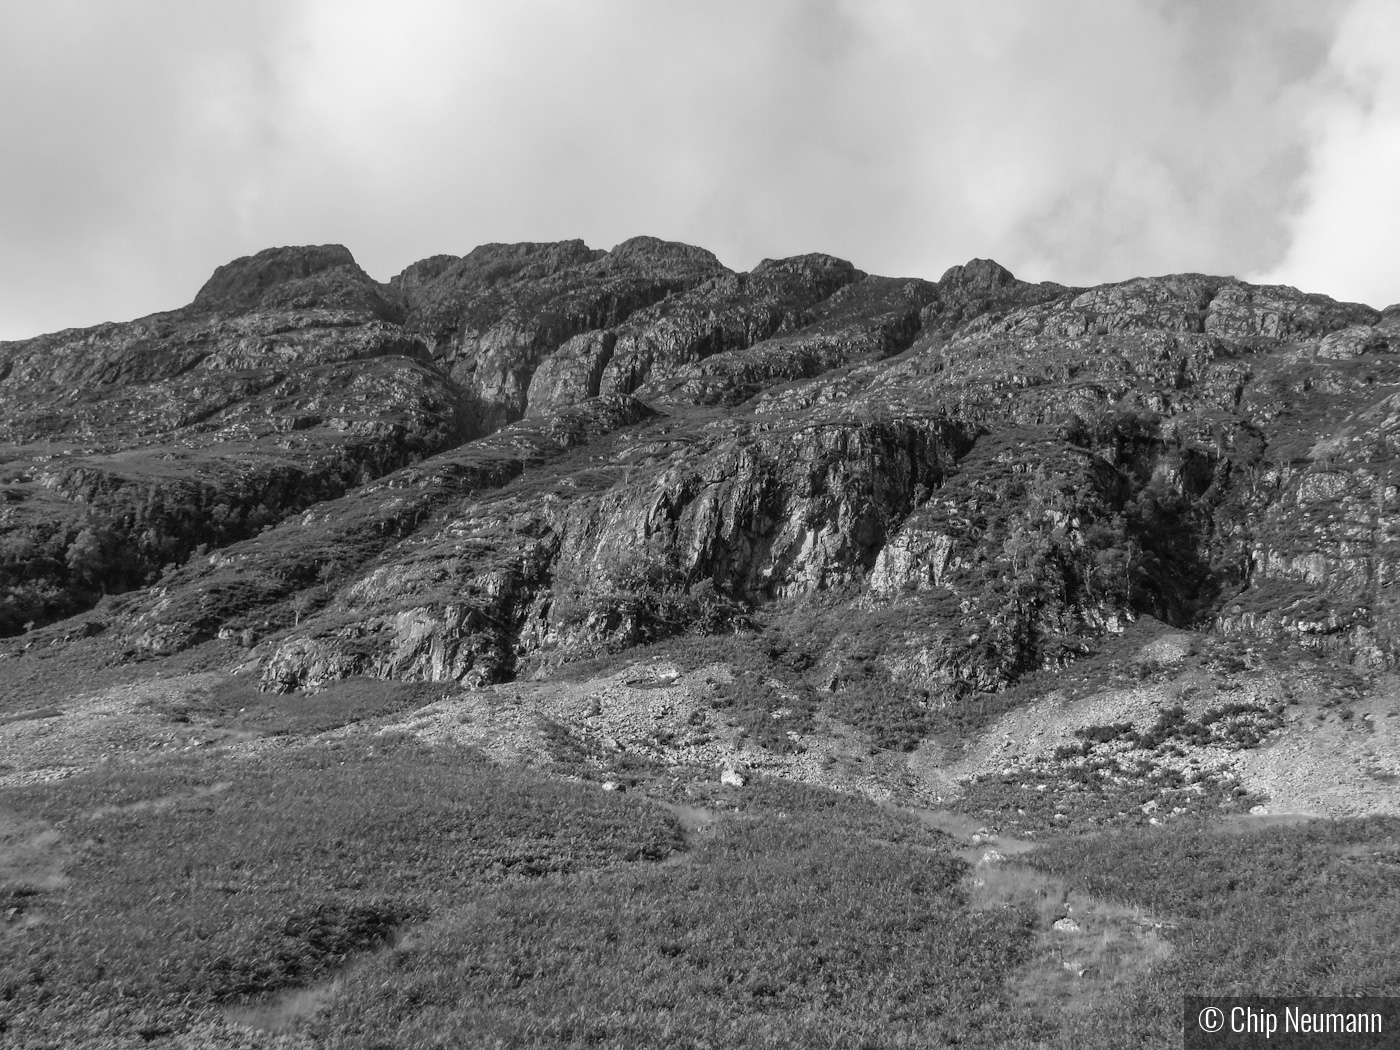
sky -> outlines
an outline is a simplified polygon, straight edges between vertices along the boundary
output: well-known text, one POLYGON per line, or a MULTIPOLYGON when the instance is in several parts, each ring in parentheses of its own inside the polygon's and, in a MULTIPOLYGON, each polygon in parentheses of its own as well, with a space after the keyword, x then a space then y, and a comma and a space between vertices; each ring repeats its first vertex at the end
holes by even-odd
POLYGON ((1382 307, 1400 300, 1400 61, 1400 2, 1384 0, 550 0, 0 0, 0 341, 185 305, 217 265, 277 244, 342 243, 380 281, 429 254, 464 254, 481 242, 579 239, 605 249, 640 233, 706 246, 733 269, 812 250, 838 255, 873 273, 937 279, 949 265, 990 256, 1024 278, 1080 285, 1188 270, 1285 284, 1382 307))

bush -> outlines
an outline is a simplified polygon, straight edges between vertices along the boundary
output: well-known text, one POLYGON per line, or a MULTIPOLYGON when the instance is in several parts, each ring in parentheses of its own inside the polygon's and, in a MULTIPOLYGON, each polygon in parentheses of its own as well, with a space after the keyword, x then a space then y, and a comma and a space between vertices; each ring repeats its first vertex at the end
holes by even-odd
POLYGON ((644 550, 628 551, 603 551, 591 565, 581 566, 563 562, 556 566, 552 587, 551 621, 560 626, 588 623, 605 638, 624 645, 647 644, 691 629, 703 634, 720 633, 744 624, 744 605, 720 592, 709 579, 689 583, 671 555, 644 550))

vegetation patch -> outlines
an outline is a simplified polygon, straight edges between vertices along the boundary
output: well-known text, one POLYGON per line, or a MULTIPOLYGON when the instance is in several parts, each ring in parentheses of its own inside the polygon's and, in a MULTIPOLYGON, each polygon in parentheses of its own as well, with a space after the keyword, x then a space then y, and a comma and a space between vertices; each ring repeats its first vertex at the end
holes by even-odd
POLYGON ((1231 702, 1220 707, 1210 709, 1197 718, 1190 718, 1181 704, 1162 709, 1153 724, 1144 730, 1138 732, 1131 723, 1082 727, 1073 732, 1080 743, 1061 746, 1055 753, 1056 759, 1091 758, 1107 744, 1150 752, 1179 752, 1182 746, 1216 746, 1231 750, 1242 750, 1256 747, 1269 734, 1283 725, 1282 709, 1249 702, 1231 702))
MULTIPOLYGON (((611 783, 618 788, 627 789, 643 786, 652 787, 674 772, 674 768, 667 765, 656 756, 613 746, 589 730, 573 728, 552 719, 546 719, 543 724, 542 733, 551 761, 544 767, 557 774, 600 784, 611 783)), ((658 743, 670 742, 662 738, 658 743)))
POLYGON ((1255 747, 1283 724, 1282 709, 1246 702, 1231 702, 1191 718, 1180 704, 1161 710, 1151 725, 1139 730, 1130 722, 1083 727, 1074 731, 1075 741, 1056 748, 1055 753, 972 779, 958 806, 1003 826, 1020 830, 1061 830, 1140 825, 1242 812, 1263 801, 1240 786, 1229 770, 1193 757, 1189 748, 1212 747, 1235 751, 1255 747))
POLYGON ((1388 995, 1399 978, 1393 940, 1400 927, 1400 883, 1395 877, 1400 821, 1388 817, 1361 820, 1321 821, 1248 830, 1194 827, 1128 830, 1113 834, 1067 837, 1047 844, 1029 856, 1030 864, 1095 897, 1139 905, 1170 922, 1171 957, 1118 989, 1096 1011, 1064 1017, 1063 1045, 1092 1048, 1122 1046, 1128 1033, 1132 1046, 1178 1046, 1182 995, 1388 995))
POLYGON ((1180 770, 1148 759, 1132 760, 1110 757, 1077 765, 1042 759, 1002 773, 985 774, 970 781, 955 808, 979 816, 990 825, 1017 832, 1082 831, 1111 827, 1136 827, 1243 813, 1265 800, 1246 791, 1231 774, 1215 770, 1180 770))
POLYGON ((959 881, 966 867, 943 850, 915 850, 874 840, 832 819, 840 812, 756 810, 727 820, 682 865, 629 868, 523 886, 500 884, 426 927, 410 946, 385 953, 348 977, 327 1013, 309 1031, 334 1045, 502 1045, 653 1047, 858 1047, 936 1044, 950 1032, 978 1045, 1002 1045, 1032 1038, 1045 1030, 1038 1017, 1011 1008, 1004 980, 1030 950, 1035 914, 1028 907, 982 912, 970 910, 959 881))
POLYGON ((496 767, 471 749, 426 747, 411 738, 360 733, 314 746, 286 748, 243 762, 209 756, 150 765, 123 762, 56 784, 0 792, 0 806, 57 827, 78 852, 65 886, 31 895, 30 904, 48 920, 18 934, 0 961, 0 1018, 21 1046, 66 1045, 131 1031, 153 1016, 178 1029, 222 1003, 310 981, 335 969, 348 955, 383 942, 397 925, 442 911, 488 882, 571 873, 623 861, 660 858, 680 848, 680 830, 669 814, 636 798, 496 767), (132 804, 174 798, 180 801, 158 807, 132 804), (226 791, 207 790, 222 781, 232 782, 226 791))

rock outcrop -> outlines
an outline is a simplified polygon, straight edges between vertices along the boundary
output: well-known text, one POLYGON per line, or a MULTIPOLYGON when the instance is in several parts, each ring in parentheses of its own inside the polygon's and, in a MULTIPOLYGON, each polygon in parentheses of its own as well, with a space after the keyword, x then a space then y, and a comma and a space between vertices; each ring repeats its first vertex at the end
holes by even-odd
POLYGON ((245 538, 314 503, 332 499, 374 477, 459 444, 468 430, 467 401, 433 361, 427 345, 402 329, 402 311, 390 291, 365 275, 342 246, 269 250, 220 268, 188 308, 123 324, 108 324, 0 346, 0 483, 0 633, 79 610, 102 594, 151 583, 199 547, 219 546, 245 538))
MULTIPOLYGON (((295 689, 350 675, 484 683, 578 655, 683 633, 740 629, 770 605, 824 595, 845 604, 851 623, 890 623, 879 658, 892 676, 944 704, 1071 661, 1134 617, 1149 614, 1179 627, 1288 639, 1379 666, 1400 654, 1395 588, 1399 547, 1400 313, 1227 278, 1184 273, 1084 289, 1023 282, 988 259, 950 268, 938 282, 870 276, 829 255, 805 255, 734 274, 705 250, 639 237, 604 253, 577 242, 483 246, 465 256, 427 258, 381 286, 339 246, 272 250, 219 269, 188 308, 134 322, 1 345, 0 629, 73 612, 114 591, 96 610, 134 652, 169 652, 221 637, 248 649, 266 689, 295 689)), ((832 689, 847 673, 833 656, 832 689)))
MULTIPOLYGON (((405 331, 425 338, 439 364, 466 395, 473 406, 471 434, 477 437, 524 417, 532 379, 541 362, 576 336, 614 328, 636 312, 728 271, 706 250, 639 236, 605 252, 588 249, 580 240, 553 244, 485 245, 461 258, 436 257, 411 267, 392 282, 406 306, 405 331)), ((600 392, 597 382, 587 382, 592 363, 581 364, 582 377, 571 373, 564 381, 594 397, 600 392)), ((631 388, 608 391, 631 394, 631 388)))

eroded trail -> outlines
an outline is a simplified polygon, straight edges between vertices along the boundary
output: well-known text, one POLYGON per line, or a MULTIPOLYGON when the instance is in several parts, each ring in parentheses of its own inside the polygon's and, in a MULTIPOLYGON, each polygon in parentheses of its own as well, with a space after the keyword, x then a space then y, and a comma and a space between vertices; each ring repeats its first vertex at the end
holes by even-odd
POLYGON ((40 905, 44 892, 59 889, 67 882, 67 869, 72 860, 72 854, 58 829, 46 823, 0 808, 0 944, 8 937, 49 920, 46 909, 40 905))
POLYGON ((661 802, 660 805, 676 817, 681 827, 685 850, 662 859, 659 863, 663 865, 670 865, 688 863, 691 859, 694 850, 715 828, 720 816, 716 811, 701 807, 676 802, 661 802))
POLYGON ((1032 840, 991 832, 974 818, 953 811, 915 807, 900 807, 928 826, 950 835, 958 843, 956 852, 972 866, 965 883, 971 908, 981 910, 1028 906, 1036 916, 1036 945, 1032 957, 1014 977, 1015 993, 1023 1000, 1061 1011, 1091 1009, 1128 979, 1168 957, 1172 950, 1164 932, 1174 925, 1137 908, 1100 900, 1069 888, 1063 881, 1015 858, 1027 856, 1038 844, 1032 840))
MULTIPOLYGON (((965 883, 971 908, 982 909, 1028 907, 1036 913, 1036 951, 1014 976, 1012 986, 1019 999, 1040 1009, 1059 1013, 1091 1011, 1107 1003, 1124 985, 1169 958, 1173 951, 1172 932, 1178 925, 1171 916, 1157 915, 1137 906, 1091 896, 1026 862, 1041 843, 991 831, 966 814, 936 809, 900 807, 926 824, 955 838, 956 852, 972 866, 965 883)), ((1262 812, 1219 816, 1207 825, 1213 833, 1226 836, 1245 836, 1330 818, 1307 812, 1262 812)), ((1389 856, 1397 851, 1392 840, 1379 840, 1339 847, 1336 852, 1345 857, 1389 856)), ((1172 833, 1164 826, 1159 833, 1165 836, 1172 833)))

